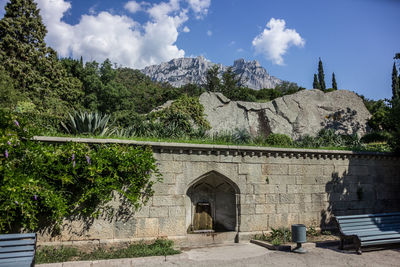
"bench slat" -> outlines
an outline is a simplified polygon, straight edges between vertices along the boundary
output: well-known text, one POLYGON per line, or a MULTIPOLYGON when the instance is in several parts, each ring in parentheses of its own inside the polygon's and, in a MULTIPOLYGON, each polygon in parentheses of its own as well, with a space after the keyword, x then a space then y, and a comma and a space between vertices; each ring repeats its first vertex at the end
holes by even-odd
POLYGON ((388 223, 399 222, 400 220, 400 216, 396 217, 378 218, 368 218, 356 219, 342 220, 338 220, 340 224, 346 225, 347 224, 366 223, 388 223))
POLYGON ((27 251, 34 251, 35 249, 34 245, 25 245, 27 246, 23 246, 11 247, 13 246, 7 247, 1 247, 0 245, 0 253, 10 252, 27 251))
POLYGON ((361 229, 367 229, 371 228, 371 229, 375 228, 382 229, 396 229, 396 228, 400 229, 400 223, 395 223, 391 224, 377 224, 379 225, 374 224, 356 225, 348 225, 342 226, 344 225, 340 225, 342 230, 361 229))
POLYGON ((354 215, 339 216, 335 216, 335 218, 339 220, 343 219, 358 218, 367 218, 380 217, 397 216, 395 215, 400 216, 400 212, 394 212, 390 213, 384 213, 372 214, 354 215))
POLYGON ((390 231, 384 232, 376 231, 373 231, 369 232, 353 232, 360 238, 371 236, 381 236, 382 238, 386 238, 386 236, 391 235, 399 235, 400 237, 400 232, 396 231, 390 231))
POLYGON ((32 258, 27 258, 29 259, 21 258, 23 259, 19 259, 16 261, 8 261, 7 259, 1 260, 0 258, 0 266, 3 267, 30 267, 32 264, 32 258))
POLYGON ((24 234, 8 234, 0 235, 0 241, 5 240, 14 239, 31 238, 35 239, 35 233, 26 233, 24 234))
POLYGON ((399 229, 389 230, 371 229, 364 229, 360 230, 344 231, 342 231, 343 234, 348 235, 356 235, 361 236, 372 235, 376 235, 380 234, 384 235, 387 234, 391 234, 400 233, 400 231, 399 229))
POLYGON ((22 252, 6 253, 0 253, 0 259, 8 258, 12 259, 11 258, 30 257, 33 257, 34 255, 34 251, 25 251, 27 252, 22 252))
POLYGON ((11 246, 18 246, 29 245, 33 245, 35 244, 35 240, 33 239, 28 239, 26 240, 20 240, 4 241, 0 242, 0 246, 2 247, 11 246))
POLYGON ((361 242, 361 245, 364 246, 378 245, 383 244, 391 244, 398 243, 400 242, 400 238, 398 239, 381 240, 365 241, 361 242))
POLYGON ((370 236, 366 236, 360 237, 359 238, 363 243, 363 241, 380 240, 387 240, 400 238, 400 234, 399 233, 397 234, 381 235, 370 236))

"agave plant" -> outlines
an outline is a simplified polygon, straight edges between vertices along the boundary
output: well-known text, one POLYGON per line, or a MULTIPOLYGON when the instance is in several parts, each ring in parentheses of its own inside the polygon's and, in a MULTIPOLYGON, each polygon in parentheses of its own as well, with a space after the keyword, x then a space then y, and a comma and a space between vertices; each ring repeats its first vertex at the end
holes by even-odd
POLYGON ((61 122, 61 124, 66 131, 66 132, 74 134, 90 134, 102 136, 111 135, 115 130, 115 128, 112 128, 112 123, 109 124, 110 119, 110 115, 103 114, 96 112, 79 111, 74 111, 73 114, 69 113, 69 120, 65 123, 61 122))

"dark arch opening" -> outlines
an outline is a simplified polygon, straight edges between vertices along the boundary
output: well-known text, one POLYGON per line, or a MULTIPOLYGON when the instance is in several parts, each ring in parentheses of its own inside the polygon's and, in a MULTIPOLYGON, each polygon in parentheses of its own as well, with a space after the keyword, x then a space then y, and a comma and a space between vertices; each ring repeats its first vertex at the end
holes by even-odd
POLYGON ((187 191, 187 195, 191 201, 191 224, 189 230, 192 232, 202 232, 213 231, 217 232, 232 231, 238 231, 238 220, 239 213, 238 204, 239 188, 233 181, 221 174, 215 171, 211 171, 203 175, 194 181, 189 187, 187 191))

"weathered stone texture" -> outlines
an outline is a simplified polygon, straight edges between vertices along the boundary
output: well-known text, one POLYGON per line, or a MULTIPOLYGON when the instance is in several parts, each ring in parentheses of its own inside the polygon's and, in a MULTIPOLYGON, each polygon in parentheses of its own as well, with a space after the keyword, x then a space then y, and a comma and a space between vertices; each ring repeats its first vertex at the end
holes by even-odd
MULTIPOLYGON (((291 224, 298 223, 323 227, 328 226, 332 215, 356 214, 394 211, 400 209, 400 184, 399 159, 394 157, 339 155, 339 151, 325 156, 309 156, 318 152, 301 153, 297 151, 273 154, 254 152, 254 156, 248 156, 251 152, 246 151, 246 155, 239 150, 237 154, 232 150, 217 156, 215 152, 209 154, 213 161, 209 161, 205 153, 181 153, 177 150, 160 152, 154 149, 160 171, 163 175, 164 181, 154 185, 155 194, 148 203, 126 220, 112 219, 111 221, 103 219, 97 220, 87 229, 82 221, 66 221, 61 236, 53 239, 43 234, 39 236, 39 241, 58 240, 120 239, 178 236, 186 236, 192 222, 194 207, 188 189, 206 178, 203 185, 207 193, 207 185, 218 189, 221 195, 229 196, 231 203, 223 202, 219 204, 221 210, 237 207, 237 225, 239 231, 246 232, 266 231, 273 227, 290 227, 291 224), (225 183, 217 182, 218 178, 225 183)), ((234 225, 236 218, 229 214, 229 225, 234 225)), ((199 193, 198 198, 205 197, 199 193)))

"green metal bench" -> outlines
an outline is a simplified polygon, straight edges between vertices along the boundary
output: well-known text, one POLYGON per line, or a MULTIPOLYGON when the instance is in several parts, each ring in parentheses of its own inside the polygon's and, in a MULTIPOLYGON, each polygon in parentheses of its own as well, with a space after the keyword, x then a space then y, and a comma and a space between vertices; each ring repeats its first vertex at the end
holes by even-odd
POLYGON ((343 249, 345 240, 348 239, 352 239, 356 248, 356 253, 362 254, 361 247, 389 244, 400 243, 400 212, 396 212, 392 213, 368 214, 361 215, 339 216, 334 217, 340 231, 340 249, 343 249))
POLYGON ((6 234, 0 235, 0 267, 19 267, 34 266, 35 262, 36 235, 37 233, 29 233, 25 234, 6 234))

